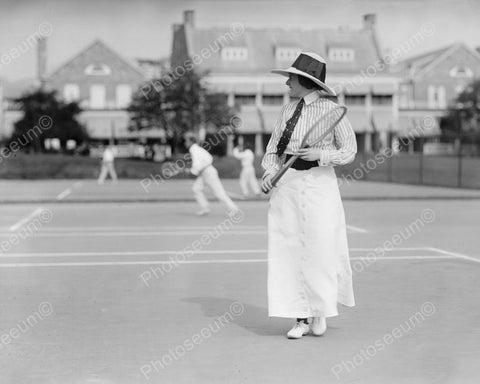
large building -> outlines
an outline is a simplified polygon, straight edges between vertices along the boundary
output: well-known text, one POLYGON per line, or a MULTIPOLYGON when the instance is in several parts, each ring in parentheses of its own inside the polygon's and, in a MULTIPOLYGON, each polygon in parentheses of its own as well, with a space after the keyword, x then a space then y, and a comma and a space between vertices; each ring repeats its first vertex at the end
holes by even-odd
POLYGON ((95 139, 105 140, 112 137, 116 139, 126 139, 133 135, 128 129, 129 125, 129 116, 126 110, 131 101, 133 94, 144 81, 145 76, 136 65, 123 58, 100 40, 97 40, 80 52, 46 77, 46 88, 57 90, 62 98, 67 102, 78 101, 83 111, 79 118, 82 123, 86 125, 90 138, 95 139))
MULTIPOLYGON (((46 41, 39 41, 38 47, 38 62, 37 87, 41 83, 46 90, 56 90, 60 98, 67 102, 78 101, 83 111, 79 115, 80 122, 86 126, 90 139, 94 142, 101 142, 105 143, 113 140, 117 143, 160 141, 164 136, 164 132, 158 128, 138 133, 130 131, 130 118, 127 110, 133 95, 144 82, 156 77, 160 77, 167 68, 165 60, 149 59, 140 59, 134 62, 126 59, 100 40, 96 40, 67 61, 52 72, 47 72, 47 62, 46 41)), ((16 105, 12 103, 13 95, 7 96, 4 105, 3 128, 2 132, 4 137, 8 136, 12 133, 14 122, 21 118, 22 114, 16 105)), ((14 97, 18 97, 21 93, 15 93, 14 97)))
POLYGON ((448 107, 453 106, 456 97, 475 79, 480 77, 480 54, 461 43, 456 43, 443 48, 421 54, 401 61, 396 65, 392 67, 392 71, 400 76, 402 80, 399 89, 399 122, 400 130, 397 135, 402 136, 418 127, 418 137, 424 137, 422 141, 418 140, 410 150, 422 150, 421 145, 424 141, 439 141, 441 119, 447 112, 448 107), (421 123, 426 120, 429 124, 421 123))
POLYGON ((239 24, 228 27, 198 28, 195 23, 194 11, 185 11, 183 23, 174 25, 171 61, 171 71, 181 72, 193 63, 196 70, 208 72, 207 81, 209 89, 227 94, 229 105, 239 107, 242 124, 238 131, 248 143, 254 144, 257 153, 262 153, 282 105, 289 101, 285 78, 268 73, 273 68, 289 67, 301 51, 317 52, 327 60, 327 83, 337 91, 340 102, 349 106, 349 117, 356 132, 360 151, 371 151, 373 143, 389 144, 390 134, 397 129, 398 117, 398 77, 391 75, 382 60, 382 55, 377 36, 375 15, 365 15, 360 28, 318 29, 311 30, 272 28, 245 28, 239 24))

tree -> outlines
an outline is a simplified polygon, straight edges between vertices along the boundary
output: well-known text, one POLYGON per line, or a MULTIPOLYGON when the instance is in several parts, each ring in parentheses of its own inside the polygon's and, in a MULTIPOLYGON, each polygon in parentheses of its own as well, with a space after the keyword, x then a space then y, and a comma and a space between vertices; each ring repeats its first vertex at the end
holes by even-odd
POLYGON ((450 107, 442 125, 442 140, 447 141, 457 140, 460 136, 464 143, 480 144, 480 80, 476 80, 464 89, 456 98, 453 105, 450 107))
POLYGON ((47 138, 58 138, 62 149, 66 150, 66 142, 69 140, 75 140, 78 144, 89 138, 85 129, 76 119, 81 110, 78 104, 74 102, 70 103, 65 103, 57 99, 55 90, 50 92, 41 90, 37 90, 15 100, 15 102, 20 104, 21 109, 24 113, 22 119, 15 123, 13 132, 9 142, 16 141, 20 143, 22 147, 31 148, 36 152, 41 151, 45 151, 44 140, 47 138))
POLYGON ((156 127, 165 129, 168 136, 172 139, 174 150, 179 148, 182 135, 189 131, 197 131, 202 124, 207 124, 218 129, 228 124, 233 115, 233 110, 227 104, 226 96, 224 94, 208 92, 202 83, 202 77, 194 71, 188 71, 182 77, 171 73, 162 78, 145 83, 134 96, 129 109, 131 113, 132 129, 137 130, 147 129, 156 127))

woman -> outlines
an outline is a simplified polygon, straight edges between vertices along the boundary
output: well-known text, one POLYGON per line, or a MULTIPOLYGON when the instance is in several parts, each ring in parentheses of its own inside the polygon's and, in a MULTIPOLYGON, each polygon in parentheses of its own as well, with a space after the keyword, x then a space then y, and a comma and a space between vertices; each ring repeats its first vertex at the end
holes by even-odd
POLYGON ((268 290, 269 316, 276 317, 296 318, 296 323, 287 334, 288 338, 299 339, 310 331, 317 336, 324 334, 327 328, 326 318, 338 315, 337 303, 354 307, 354 298, 343 207, 333 166, 346 164, 354 160, 356 152, 356 143, 354 131, 346 118, 320 143, 308 149, 299 149, 300 143, 311 124, 337 104, 324 96, 335 96, 335 92, 325 84, 326 66, 324 59, 313 53, 301 53, 289 69, 271 71, 289 77, 286 83, 291 97, 300 99, 284 106, 277 121, 262 162, 265 172, 262 179, 262 187, 264 191, 271 188, 271 179, 290 155, 301 155, 272 191, 268 216, 268 290))

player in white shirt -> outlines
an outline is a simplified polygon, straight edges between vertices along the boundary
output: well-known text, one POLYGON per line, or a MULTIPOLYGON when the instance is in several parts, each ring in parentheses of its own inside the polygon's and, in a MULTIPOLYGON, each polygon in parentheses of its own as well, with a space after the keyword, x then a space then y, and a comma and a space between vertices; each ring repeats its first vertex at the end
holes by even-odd
POLYGON ((196 143, 196 137, 192 134, 187 134, 185 137, 185 144, 189 151, 192 161, 192 165, 190 172, 197 177, 192 188, 196 199, 201 208, 197 215, 205 215, 210 212, 208 200, 206 198, 203 191, 205 183, 209 187, 210 187, 215 196, 223 203, 227 206, 231 213, 235 213, 239 211, 238 207, 230 198, 227 194, 218 176, 218 172, 212 164, 213 158, 209 152, 196 143))
POLYGON ((239 181, 243 195, 246 197, 249 193, 249 187, 256 196, 260 195, 260 189, 256 178, 254 165, 253 165, 255 156, 253 152, 248 148, 243 148, 243 146, 240 146, 233 149, 233 156, 241 161, 242 169, 240 175, 239 181))
POLYGON ((113 147, 109 145, 106 148, 103 153, 101 168, 101 171, 97 182, 99 185, 103 184, 108 174, 112 179, 115 184, 117 181, 117 175, 115 171, 114 164, 114 160, 115 156, 113 147))

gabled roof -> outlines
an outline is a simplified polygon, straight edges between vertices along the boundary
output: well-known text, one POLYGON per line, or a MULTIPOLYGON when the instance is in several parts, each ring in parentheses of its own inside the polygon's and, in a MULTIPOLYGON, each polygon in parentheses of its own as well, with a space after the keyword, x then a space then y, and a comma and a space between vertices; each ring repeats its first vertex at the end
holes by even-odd
MULTIPOLYGON (((246 28, 242 34, 235 36, 230 28, 217 27, 206 29, 196 29, 188 26, 184 29, 186 34, 190 57, 201 53, 202 49, 208 49, 213 54, 199 65, 202 70, 208 69, 214 72, 249 72, 268 72, 271 68, 276 68, 279 64, 275 57, 275 48, 280 47, 289 47, 298 48, 303 51, 312 51, 318 53, 327 60, 329 73, 359 73, 362 69, 364 70, 380 59, 374 33, 371 29, 314 29, 310 30, 302 29, 265 28, 258 29, 254 28, 246 28), (248 59, 244 61, 225 61, 221 59, 219 40, 221 36, 229 37, 227 46, 248 48, 248 59), (355 57, 354 62, 328 62, 328 48, 338 48, 353 48, 355 57)), ((289 66, 292 62, 285 62, 284 66, 289 66)))
POLYGON ((59 72, 64 68, 81 57, 85 55, 90 51, 97 49, 105 50, 105 51, 114 56, 129 67, 143 77, 143 74, 139 68, 131 61, 126 59, 111 48, 100 39, 96 39, 89 45, 74 56, 68 60, 58 67, 48 75, 49 78, 52 77, 59 72))
POLYGON ((392 71, 406 75, 410 75, 417 76, 426 72, 433 68, 448 57, 454 54, 457 50, 462 49, 468 51, 471 55, 477 59, 480 66, 480 54, 472 50, 462 43, 455 43, 445 47, 414 56, 398 62, 396 65, 392 66, 392 71))

